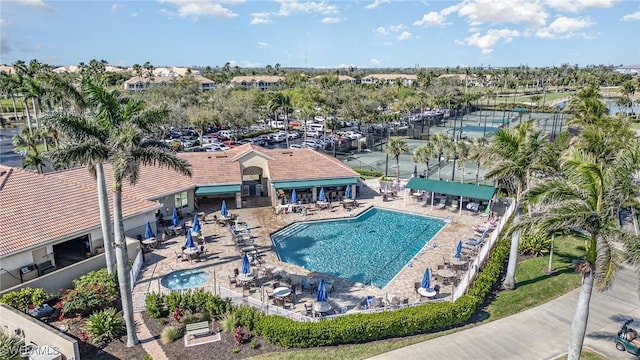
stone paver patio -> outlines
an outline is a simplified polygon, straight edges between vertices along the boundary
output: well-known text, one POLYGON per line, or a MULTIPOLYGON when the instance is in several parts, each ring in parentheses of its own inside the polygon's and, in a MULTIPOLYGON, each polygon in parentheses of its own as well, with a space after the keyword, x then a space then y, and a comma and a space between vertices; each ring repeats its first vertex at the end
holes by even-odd
MULTIPOLYGON (((368 296, 390 299, 393 295, 400 299, 408 298, 410 303, 419 301, 419 296, 414 289, 414 282, 420 282, 426 267, 435 268, 454 253, 458 240, 476 237, 471 226, 484 222, 487 218, 485 214, 473 215, 464 209, 462 213, 433 209, 428 205, 423 207, 420 203, 410 198, 405 200, 401 197, 385 202, 374 189, 378 189, 377 180, 363 182, 358 198, 359 207, 356 211, 357 215, 372 206, 432 216, 445 219, 447 223, 431 242, 424 247, 398 274, 389 284, 382 289, 332 277, 325 274, 312 273, 308 270, 279 261, 271 242, 269 235, 285 226, 304 219, 300 213, 275 215, 271 207, 248 207, 240 209, 233 208, 234 202, 228 199, 229 211, 238 215, 238 221, 246 222, 251 228, 251 235, 260 254, 261 264, 254 264, 253 273, 259 274, 266 265, 282 269, 288 274, 335 280, 334 290, 328 300, 334 309, 348 308, 349 312, 358 310, 361 302, 368 296)), ((241 255, 231 235, 229 227, 221 227, 214 223, 213 214, 219 214, 220 200, 201 201, 198 211, 205 211, 207 221, 201 222, 208 256, 200 261, 180 261, 176 257, 185 241, 185 235, 170 237, 156 249, 145 254, 146 259, 134 289, 134 309, 144 310, 144 295, 150 292, 167 292, 160 283, 161 278, 173 271, 185 269, 199 269, 208 272, 211 276, 203 286, 210 290, 221 286, 242 294, 242 289, 229 284, 229 277, 234 277, 234 269, 241 267, 241 255)), ((310 210, 306 219, 311 220, 349 217, 349 212, 336 203, 331 210, 310 210)), ((304 303, 312 303, 315 298, 315 291, 297 291, 295 306, 287 307, 292 311, 305 314, 304 303)), ((257 277, 256 284, 272 291, 273 278, 257 277)), ((453 286, 443 286, 440 292, 441 298, 446 298, 452 294, 453 286)), ((262 295, 258 288, 253 288, 248 295, 259 301, 262 295)))

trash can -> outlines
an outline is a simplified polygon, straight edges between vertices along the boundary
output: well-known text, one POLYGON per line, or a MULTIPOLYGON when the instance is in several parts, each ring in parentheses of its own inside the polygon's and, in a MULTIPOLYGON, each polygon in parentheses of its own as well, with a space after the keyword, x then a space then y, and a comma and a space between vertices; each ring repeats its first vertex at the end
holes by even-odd
POLYGON ((384 194, 383 195, 383 202, 387 202, 388 201, 388 197, 386 193, 384 194))

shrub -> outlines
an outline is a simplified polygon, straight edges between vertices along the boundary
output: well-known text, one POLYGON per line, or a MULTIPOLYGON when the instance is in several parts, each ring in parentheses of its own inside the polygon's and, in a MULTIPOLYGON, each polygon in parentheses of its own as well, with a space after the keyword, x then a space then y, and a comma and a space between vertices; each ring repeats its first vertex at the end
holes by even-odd
POLYGON ((177 308, 182 307, 183 297, 182 293, 176 292, 172 292, 164 296, 164 301, 168 308, 169 312, 173 313, 177 308))
POLYGON ((244 337, 243 330, 241 326, 238 326, 235 331, 234 338, 236 346, 238 346, 242 345, 244 341, 244 337))
POLYGON ((173 312, 173 316, 175 320, 175 321, 180 322, 183 316, 183 310, 180 308, 176 308, 173 312))
POLYGON ((254 338, 253 340, 251 340, 250 344, 250 348, 256 350, 254 349, 258 349, 260 346, 256 341, 254 338))
POLYGON ((6 330, 3 327, 0 331, 0 354, 2 359, 11 360, 18 360, 22 359, 20 352, 20 346, 22 343, 22 339, 18 336, 10 333, 6 330))
POLYGON ((237 316, 238 324, 252 332, 255 328, 255 324, 257 324, 263 315, 258 309, 246 305, 242 305, 234 309, 233 313, 237 316))
POLYGON ((551 240, 546 234, 539 233, 535 234, 533 233, 529 233, 522 236, 520 240, 519 246, 519 250, 520 254, 524 255, 541 256, 549 252, 551 240))
POLYGON ((28 287, 26 287, 16 291, 9 292, 5 294, 0 298, 0 302, 12 307, 21 311, 25 311, 31 306, 39 306, 45 303, 48 297, 46 293, 40 288, 36 289, 28 287))
POLYGON ((62 297, 62 307, 65 315, 73 315, 77 314, 85 316, 91 314, 97 310, 106 308, 113 305, 119 299, 119 289, 116 274, 108 274, 106 268, 96 271, 90 272, 73 281, 75 288, 66 292, 62 297))
POLYGON ((182 336, 181 331, 180 329, 174 326, 167 326, 163 328, 161 335, 161 341, 163 345, 166 345, 173 342, 178 339, 182 336))
POLYGON ((86 322, 86 330, 94 343, 99 343, 103 341, 113 339, 119 336, 125 328, 121 317, 114 308, 109 308, 93 313, 86 322))
POLYGON ((147 313, 149 317, 158 319, 162 317, 162 311, 164 306, 163 299, 162 295, 155 293, 151 293, 146 296, 145 303, 145 308, 147 313))
POLYGON ((148 354, 146 354, 143 359, 144 360, 153 360, 152 356, 148 354))
POLYGON ((358 169, 354 169, 356 172, 363 176, 372 177, 381 177, 385 174, 381 171, 374 170, 358 169))
POLYGON ((224 314, 221 320, 220 319, 220 324, 223 331, 231 332, 235 331, 235 330, 240 324, 237 314, 236 314, 232 312, 227 312, 229 313, 224 314))

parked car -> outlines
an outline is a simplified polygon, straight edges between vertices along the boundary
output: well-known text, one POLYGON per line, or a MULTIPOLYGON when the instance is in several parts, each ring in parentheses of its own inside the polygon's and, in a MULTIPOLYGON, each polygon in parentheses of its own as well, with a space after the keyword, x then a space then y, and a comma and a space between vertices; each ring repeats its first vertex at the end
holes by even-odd
POLYGON ((291 131, 287 133, 288 138, 291 139, 295 139, 299 138, 300 135, 299 134, 297 131, 291 131))
POLYGON ((203 146, 204 149, 209 152, 222 151, 226 151, 231 149, 230 147, 225 144, 221 143, 211 143, 203 146))
POLYGON ((289 148, 292 149, 302 149, 303 147, 303 145, 297 144, 291 144, 289 148))
POLYGON ((273 142, 278 142, 276 143, 282 142, 286 140, 286 136, 283 134, 277 133, 273 133, 275 134, 271 134, 271 138, 273 142))

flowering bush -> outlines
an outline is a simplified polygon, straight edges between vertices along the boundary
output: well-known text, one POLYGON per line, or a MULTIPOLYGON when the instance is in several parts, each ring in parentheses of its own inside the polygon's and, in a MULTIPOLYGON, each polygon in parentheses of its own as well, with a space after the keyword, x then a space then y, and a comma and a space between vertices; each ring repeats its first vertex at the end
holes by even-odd
POLYGON ((63 313, 67 316, 77 315, 75 314, 86 316, 98 310, 106 308, 113 305, 118 300, 119 290, 116 275, 107 273, 106 268, 101 270, 90 272, 73 281, 75 288, 66 292, 62 297, 62 307, 63 313))
POLYGON ((244 340, 243 328, 240 326, 239 325, 236 329, 234 337, 235 342, 237 346, 243 344, 244 340))
POLYGON ((176 308, 173 313, 174 320, 175 319, 179 323, 183 316, 183 310, 180 308, 176 308))

